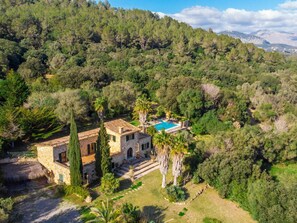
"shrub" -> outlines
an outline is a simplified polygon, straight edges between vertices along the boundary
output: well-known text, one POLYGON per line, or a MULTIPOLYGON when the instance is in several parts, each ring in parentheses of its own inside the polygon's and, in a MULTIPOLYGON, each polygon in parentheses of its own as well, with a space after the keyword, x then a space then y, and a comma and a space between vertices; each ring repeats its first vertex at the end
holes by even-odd
POLYGON ((185 201, 186 199, 186 192, 183 188, 176 186, 170 186, 166 188, 166 193, 167 197, 170 202, 176 202, 185 201))
POLYGON ((70 195, 75 194, 83 198, 84 199, 88 196, 90 196, 90 194, 88 190, 82 187, 76 186, 64 186, 64 194, 66 195, 70 195))
POLYGON ((0 137, 0 157, 2 157, 3 153, 3 141, 0 137))
POLYGON ((125 196, 122 195, 115 197, 111 199, 111 200, 115 201, 120 199, 124 197, 125 196))
POLYGON ((179 214, 177 215, 181 216, 181 217, 185 215, 185 213, 183 212, 179 212, 179 214))
POLYGON ((276 111, 274 111, 272 104, 268 103, 264 103, 266 104, 261 104, 254 113, 254 117, 259 120, 263 122, 268 120, 272 120, 276 119, 277 115, 276 111))
POLYGON ((134 206, 133 204, 129 203, 124 203, 122 206, 122 213, 124 220, 124 222, 130 223, 139 222, 140 216, 140 211, 138 206, 134 206))
POLYGON ((12 210, 13 204, 13 200, 10 198, 5 198, 7 199, 3 198, 0 198, 0 208, 7 212, 12 210))
POLYGON ((196 171, 193 176, 192 181, 194 184, 199 184, 202 180, 199 175, 198 172, 199 171, 196 171))
POLYGON ((142 186, 142 182, 140 181, 135 184, 131 185, 130 189, 131 188, 133 190, 134 190, 142 186))
POLYGON ((210 111, 208 112, 202 116, 202 118, 192 126, 192 130, 195 135, 196 135, 203 134, 201 135, 208 134, 214 134, 220 131, 225 131, 231 128, 231 127, 230 123, 224 123, 220 121, 214 111, 210 111))
POLYGON ((8 223, 8 219, 9 215, 5 213, 5 211, 4 210, 0 208, 0 222, 6 223, 7 221, 8 223))
POLYGON ((11 212, 13 205, 13 200, 10 198, 5 198, 7 199, 1 198, 0 199, 0 222, 8 222, 9 213, 11 212))
POLYGON ((203 220, 203 223, 221 223, 223 222, 219 220, 214 218, 205 217, 203 220))
POLYGON ((154 136, 158 131, 157 130, 154 126, 150 126, 146 129, 147 133, 148 134, 151 136, 154 136))
POLYGON ((114 174, 110 173, 108 173, 104 175, 101 180, 101 185, 100 187, 101 191, 107 194, 111 194, 115 192, 119 187, 120 186, 119 179, 115 178, 114 174))

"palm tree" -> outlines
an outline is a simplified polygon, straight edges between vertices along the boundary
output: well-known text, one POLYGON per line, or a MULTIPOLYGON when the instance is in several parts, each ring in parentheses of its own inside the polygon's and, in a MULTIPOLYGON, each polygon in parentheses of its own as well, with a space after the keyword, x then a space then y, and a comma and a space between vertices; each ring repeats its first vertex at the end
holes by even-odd
POLYGON ((171 142, 171 136, 164 131, 166 130, 162 130, 161 133, 155 135, 153 139, 154 140, 154 144, 156 147, 157 153, 157 157, 159 164, 160 171, 163 176, 162 183, 162 188, 165 188, 166 186, 166 174, 168 173, 169 161, 169 154, 171 142))
POLYGON ((144 128, 144 125, 147 119, 147 116, 148 114, 151 110, 151 106, 152 104, 146 97, 142 96, 137 98, 136 103, 134 108, 134 112, 139 114, 139 121, 142 127, 144 128))
POLYGON ((185 138, 181 135, 178 135, 174 137, 172 145, 171 153, 173 161, 172 174, 174 178, 174 186, 177 186, 177 179, 182 173, 183 161, 184 157, 188 150, 188 144, 185 138))
POLYGON ((113 203, 107 200, 106 202, 102 202, 100 206, 96 208, 95 207, 91 208, 91 213, 96 216, 96 218, 91 220, 87 221, 87 223, 117 223, 121 222, 121 212, 119 209, 115 209, 113 206, 113 203))
POLYGON ((97 111, 98 116, 101 121, 103 120, 104 114, 105 105, 106 101, 104 97, 98 97, 100 98, 96 98, 96 100, 94 102, 94 106, 96 113, 97 111))
POLYGON ((126 223, 139 222, 140 218, 140 211, 138 206, 134 206, 133 204, 129 203, 124 203, 122 206, 122 215, 124 219, 123 223, 124 222, 126 223))

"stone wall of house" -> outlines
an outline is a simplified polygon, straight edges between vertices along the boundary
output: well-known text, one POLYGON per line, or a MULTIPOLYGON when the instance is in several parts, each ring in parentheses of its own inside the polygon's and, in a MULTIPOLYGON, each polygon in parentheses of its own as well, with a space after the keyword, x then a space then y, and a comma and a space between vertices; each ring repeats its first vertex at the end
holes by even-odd
POLYGON ((114 167, 118 167, 119 166, 123 163, 125 158, 124 159, 124 154, 120 153, 118 154, 116 154, 112 156, 112 162, 114 163, 114 167))
POLYGON ((53 160, 54 162, 53 153, 53 147, 51 146, 39 146, 41 147, 37 147, 37 159, 43 166, 49 170, 53 170, 54 169, 53 160))
POLYGON ((84 182, 90 183, 91 182, 96 179, 97 179, 95 168, 95 162, 91 163, 86 165, 84 165, 83 170, 83 178, 84 182))
POLYGON ((65 165, 58 162, 53 162, 53 166, 54 182, 59 184, 60 183, 64 183, 69 185, 70 183, 70 171, 69 167, 65 166, 65 165))
POLYGON ((110 135, 111 137, 109 141, 110 148, 110 152, 113 153, 117 153, 121 152, 121 139, 120 141, 121 137, 120 134, 118 134, 109 130, 110 129, 106 129, 108 135, 110 135), (114 140, 113 142, 113 138, 112 136, 115 136, 116 138, 115 142, 114 140))
POLYGON ((140 156, 145 157, 150 154, 152 144, 151 146, 151 137, 149 136, 144 138, 143 138, 139 140, 139 150, 140 156), (143 143, 145 145, 145 149, 143 151, 142 147, 143 143), (147 147, 146 148, 147 144, 147 142, 149 146, 147 147))
MULTIPOLYGON (((81 155, 83 156, 87 156, 88 154, 88 149, 87 151, 88 145, 88 144, 95 143, 96 143, 97 139, 97 137, 96 136, 85 139, 81 140, 80 141, 81 155)), ((66 152, 68 148, 68 144, 66 144, 64 145, 58 146, 54 148, 54 160, 57 161, 59 160, 59 154, 63 152, 66 152)))
POLYGON ((70 171, 68 167, 60 163, 54 161, 59 159, 59 158, 58 154, 61 152, 66 151, 66 147, 61 146, 56 148, 54 148, 51 146, 38 146, 37 149, 37 158, 39 162, 40 163, 48 170, 50 174, 47 175, 52 175, 53 179, 55 183, 60 183, 59 180, 60 174, 63 175, 63 182, 67 184, 70 184, 70 171))
POLYGON ((128 149, 131 148, 133 149, 133 157, 137 157, 136 156, 139 151, 138 141, 139 139, 139 133, 137 132, 135 133, 134 134, 134 139, 132 140, 126 141, 126 135, 121 136, 121 150, 123 154, 124 160, 126 159, 126 160, 128 159, 127 154, 128 149))
MULTIPOLYGON (((116 137, 115 142, 111 136, 110 143, 111 150, 112 156, 112 161, 115 167, 119 166, 124 163, 127 159, 127 152, 130 147, 133 151, 133 157, 141 156, 143 157, 150 152, 151 144, 151 136, 139 139, 139 132, 134 132, 134 139, 126 140, 126 135, 121 135, 118 133, 113 132, 107 129, 108 134, 116 137), (149 148, 142 150, 141 144, 149 143, 149 148)), ((38 161, 46 168, 52 173, 54 182, 59 183, 62 181, 66 184, 70 184, 70 172, 69 167, 64 164, 59 163, 59 154, 67 151, 67 144, 55 147, 49 146, 37 146, 38 157, 38 161)), ((95 162, 93 162, 84 166, 83 173, 84 181, 87 174, 89 182, 97 178, 95 170, 95 162)), ((97 136, 96 136, 80 140, 81 153, 83 157, 88 155, 88 144, 95 143, 97 140, 97 136)))
POLYGON ((63 152, 67 152, 67 146, 69 146, 65 144, 65 145, 58 146, 53 148, 52 151, 52 152, 54 155, 52 162, 53 161, 59 161, 59 154, 63 152))
POLYGON ((83 156, 87 156, 88 154, 87 145, 92 143, 96 143, 97 141, 97 136, 93 136, 95 137, 91 137, 86 139, 80 140, 81 155, 83 156))

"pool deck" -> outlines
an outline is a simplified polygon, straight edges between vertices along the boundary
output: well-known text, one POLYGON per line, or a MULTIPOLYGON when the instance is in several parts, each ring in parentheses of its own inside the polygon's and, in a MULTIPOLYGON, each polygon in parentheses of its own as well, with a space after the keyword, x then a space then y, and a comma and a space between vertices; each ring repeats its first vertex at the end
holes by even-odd
POLYGON ((187 129, 186 127, 181 127, 180 125, 175 127, 165 130, 167 131, 165 132, 172 134, 170 133, 175 133, 179 131, 187 129))

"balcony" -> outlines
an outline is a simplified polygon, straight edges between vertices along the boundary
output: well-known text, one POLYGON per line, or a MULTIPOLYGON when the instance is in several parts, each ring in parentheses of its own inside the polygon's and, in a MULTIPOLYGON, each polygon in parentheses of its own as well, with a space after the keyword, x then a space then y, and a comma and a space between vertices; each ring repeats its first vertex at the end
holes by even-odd
POLYGON ((90 154, 92 155, 84 156, 82 158, 82 164, 85 165, 95 162, 95 154, 90 154))
MULTIPOLYGON (((83 166, 95 162, 95 154, 90 154, 92 155, 83 156, 82 158, 82 162, 83 166)), ((66 167, 69 167, 69 161, 64 162, 60 160, 58 160, 54 162, 57 163, 66 167)))

